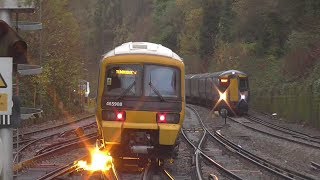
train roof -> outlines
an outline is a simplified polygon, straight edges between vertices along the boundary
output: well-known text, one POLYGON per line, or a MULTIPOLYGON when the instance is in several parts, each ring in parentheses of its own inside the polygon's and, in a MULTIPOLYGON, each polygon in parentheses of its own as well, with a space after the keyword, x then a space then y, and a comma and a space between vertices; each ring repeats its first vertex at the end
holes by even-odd
POLYGON ((209 73, 204 73, 202 74, 195 74, 190 77, 191 79, 196 78, 202 77, 206 77, 212 75, 209 73))
POLYGON ((223 71, 218 75, 221 76, 228 75, 232 74, 241 75, 247 76, 247 74, 243 72, 236 70, 226 70, 228 71, 223 71))
POLYGON ((119 46, 114 49, 103 55, 104 58, 120 55, 137 54, 155 55, 160 56, 168 57, 179 61, 184 61, 179 56, 170 49, 159 44, 152 43, 148 42, 127 42, 129 43, 125 43, 119 46))
POLYGON ((185 78, 187 79, 191 78, 194 74, 186 74, 185 78))
POLYGON ((189 78, 210 77, 220 77, 233 74, 245 76, 249 76, 245 73, 237 70, 225 70, 227 71, 222 71, 211 73, 194 74, 189 74, 185 76, 189 78))

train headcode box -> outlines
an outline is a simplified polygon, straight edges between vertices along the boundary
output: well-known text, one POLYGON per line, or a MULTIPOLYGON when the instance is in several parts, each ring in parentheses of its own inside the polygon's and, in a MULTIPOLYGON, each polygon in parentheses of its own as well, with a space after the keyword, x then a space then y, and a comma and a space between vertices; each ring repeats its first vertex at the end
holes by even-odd
POLYGON ((13 61, 11 57, 0 57, 0 127, 8 126, 12 125, 10 123, 10 116, 12 113, 12 108, 13 104, 12 99, 12 71, 13 61))

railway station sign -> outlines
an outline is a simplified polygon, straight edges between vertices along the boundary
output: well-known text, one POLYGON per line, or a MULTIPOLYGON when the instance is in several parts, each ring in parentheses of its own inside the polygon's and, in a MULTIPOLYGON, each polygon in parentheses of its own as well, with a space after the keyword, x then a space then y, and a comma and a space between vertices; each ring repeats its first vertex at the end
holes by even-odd
POLYGON ((0 125, 4 123, 3 121, 7 121, 8 120, 7 116, 4 116, 5 115, 11 115, 12 111, 12 105, 13 107, 12 100, 12 58, 10 57, 1 57, 0 60, 0 116, 3 116, 3 117, 0 118, 0 125))

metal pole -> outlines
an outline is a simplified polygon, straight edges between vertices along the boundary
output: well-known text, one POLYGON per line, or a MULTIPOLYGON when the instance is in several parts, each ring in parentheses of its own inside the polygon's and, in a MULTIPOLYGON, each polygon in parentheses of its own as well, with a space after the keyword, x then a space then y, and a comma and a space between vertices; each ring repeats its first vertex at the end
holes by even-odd
MULTIPOLYGON (((1 173, 0 175, 0 179, 3 180, 9 180, 13 179, 13 133, 12 128, 1 128, 0 131, 0 136, 3 145, 1 150, 0 150, 2 158, 1 157, 2 161, 1 163, 3 168, 1 173)), ((3 20, 10 25, 11 25, 11 21, 10 12, 9 10, 0 10, 0 19, 3 20)))
MULTIPOLYGON (((42 61, 42 47, 43 49, 42 45, 43 47, 42 42, 42 29, 41 27, 39 34, 39 42, 40 40, 39 45, 40 43, 39 48, 40 49, 39 52, 40 50, 39 55, 39 64, 41 67, 42 61)), ((42 20, 42 0, 39 0, 39 21, 41 24, 42 20)), ((39 107, 42 108, 42 96, 41 89, 40 87, 38 92, 39 94, 39 107)))
MULTIPOLYGON (((41 67, 42 59, 42 28, 40 31, 40 40, 39 38, 40 44, 40 48, 39 46, 40 50, 40 55, 39 64, 41 67)), ((39 21, 41 24, 42 18, 42 0, 40 0, 39 3, 39 21)))

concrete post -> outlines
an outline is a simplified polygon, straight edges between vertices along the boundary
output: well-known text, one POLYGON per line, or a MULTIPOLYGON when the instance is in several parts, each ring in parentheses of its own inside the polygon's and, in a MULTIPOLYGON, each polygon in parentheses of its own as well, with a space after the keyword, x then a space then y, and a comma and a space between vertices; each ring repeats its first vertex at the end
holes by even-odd
POLYGON ((0 129, 0 135, 2 142, 1 156, 2 156, 2 167, 3 167, 2 171, 0 175, 0 179, 3 180, 9 180, 13 179, 13 132, 11 128, 4 128, 0 129))
MULTIPOLYGON (((0 175, 0 179, 3 180, 9 180, 13 179, 13 132, 12 128, 1 128, 0 131, 0 137, 2 142, 2 146, 0 150, 2 158, 1 157, 2 163, 2 170, 0 175)), ((5 21, 7 24, 11 25, 11 21, 10 10, 0 10, 0 19, 5 21)))

